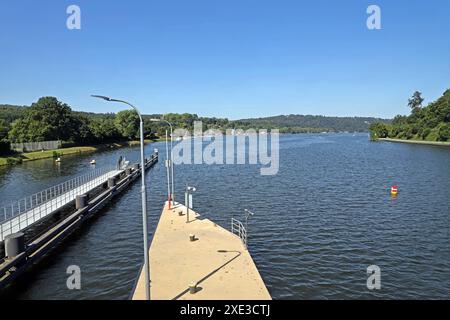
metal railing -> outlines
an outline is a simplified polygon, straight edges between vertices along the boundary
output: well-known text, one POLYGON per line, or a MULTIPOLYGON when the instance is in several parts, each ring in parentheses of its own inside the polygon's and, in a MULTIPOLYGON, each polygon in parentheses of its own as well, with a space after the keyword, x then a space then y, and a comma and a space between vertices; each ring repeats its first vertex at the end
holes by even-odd
POLYGON ((117 174, 117 168, 110 168, 97 169, 85 175, 77 177, 42 191, 33 195, 11 203, 11 205, 0 209, 0 241, 2 241, 6 235, 19 231, 23 229, 72 201, 75 200, 76 196, 81 195, 89 191, 107 181, 107 179, 117 174))
POLYGON ((247 249, 247 231, 242 222, 236 219, 232 218, 231 221, 231 232, 239 237, 241 240, 246 249, 247 249))

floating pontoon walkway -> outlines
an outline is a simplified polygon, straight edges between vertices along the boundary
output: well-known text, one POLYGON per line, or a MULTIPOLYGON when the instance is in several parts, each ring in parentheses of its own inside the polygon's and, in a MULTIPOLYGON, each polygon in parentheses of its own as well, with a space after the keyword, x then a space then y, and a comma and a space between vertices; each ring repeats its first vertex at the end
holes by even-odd
MULTIPOLYGON (((0 290, 10 285, 30 267, 38 263, 45 257, 66 238, 88 220, 111 200, 126 190, 135 181, 141 176, 143 170, 137 163, 122 170, 109 169, 109 168, 94 170, 83 176, 70 180, 15 203, 11 206, 9 211, 4 212, 5 216, 13 214, 12 219, 7 220, 5 230, 10 231, 11 227, 10 223, 16 222, 23 229, 26 225, 31 226, 34 221, 38 222, 42 217, 42 227, 47 228, 35 234, 33 230, 29 230, 27 244, 25 240, 25 232, 16 233, 6 237, 5 244, 5 257, 0 260, 0 290), (56 222, 46 223, 44 216, 55 212, 64 205, 68 205, 66 214, 56 222), (28 210, 23 210, 25 204, 28 210)), ((151 157, 145 160, 145 170, 152 168, 158 161, 158 154, 154 153, 151 157)))
POLYGON ((5 237, 9 235, 26 229, 32 225, 38 222, 42 219, 56 212, 74 201, 78 195, 82 195, 102 185, 107 182, 109 178, 115 177, 121 174, 124 170, 94 170, 90 174, 76 178, 14 203, 9 207, 4 207, 0 213, 0 242, 4 241, 5 237))
MULTIPOLYGON (((270 295, 249 253, 240 238, 227 230, 189 210, 190 223, 186 223, 186 207, 179 205, 173 210, 169 210, 166 202, 149 251, 150 257, 151 300, 271 300, 270 295), (190 293, 189 287, 194 283, 198 286, 195 294, 190 293), (195 241, 190 242, 190 235, 195 235, 195 241)), ((144 275, 141 271, 133 296, 133 300, 141 300, 145 299, 144 275)))

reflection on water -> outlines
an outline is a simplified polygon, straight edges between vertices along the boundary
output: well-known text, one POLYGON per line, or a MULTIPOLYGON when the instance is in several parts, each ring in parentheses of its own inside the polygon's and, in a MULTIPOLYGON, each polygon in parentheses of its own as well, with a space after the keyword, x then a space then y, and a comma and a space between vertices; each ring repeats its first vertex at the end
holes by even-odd
MULTIPOLYGON (((450 148, 368 142, 367 135, 336 134, 332 135, 287 135, 280 138, 280 173, 276 176, 260 176, 258 166, 240 165, 205 166, 201 165, 177 166, 176 171, 178 199, 183 199, 183 188, 186 183, 197 187, 194 202, 196 211, 228 228, 231 217, 244 217, 244 207, 257 213, 250 221, 249 234, 250 250, 274 299, 295 299, 450 298, 450 209, 450 148), (381 268, 382 289, 375 293, 366 288, 367 267, 374 264, 381 268), (399 196, 395 199, 390 198, 391 185, 399 185, 399 196)), ((139 183, 136 183, 81 229, 18 287, 9 295, 24 299, 125 299, 129 297, 142 260, 139 183), (70 265, 79 265, 82 272, 82 291, 70 291, 65 287, 66 269, 70 265)), ((93 156, 97 161, 97 168, 114 164, 120 154, 131 160, 138 161, 138 148, 128 148, 89 155, 65 157, 59 168, 52 160, 37 161, 10 168, 0 168, 0 202, 4 203, 28 195, 92 169, 89 163, 93 156)), ((164 163, 160 162, 148 175, 150 192, 148 198, 151 232, 156 226, 166 192, 164 163)), ((147 153, 157 146, 161 156, 165 155, 164 142, 147 147, 147 153)))

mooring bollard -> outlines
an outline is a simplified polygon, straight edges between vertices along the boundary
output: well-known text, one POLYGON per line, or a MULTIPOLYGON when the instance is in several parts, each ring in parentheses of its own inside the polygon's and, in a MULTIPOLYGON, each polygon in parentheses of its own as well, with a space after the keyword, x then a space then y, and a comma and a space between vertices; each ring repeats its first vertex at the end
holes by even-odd
POLYGON ((5 254, 8 259, 10 259, 14 258, 19 255, 25 251, 25 242, 24 233, 18 232, 20 233, 16 233, 6 236, 5 239, 4 243, 5 247, 5 254))
POLYGON ((88 196, 85 194, 83 195, 76 196, 76 210, 79 210, 85 208, 87 205, 88 196))
POLYGON ((189 285, 189 290, 190 294, 195 294, 197 291, 197 283, 193 282, 189 285))
POLYGON ((115 187, 116 183, 116 179, 113 177, 114 178, 109 178, 108 181, 108 188, 112 188, 115 187))

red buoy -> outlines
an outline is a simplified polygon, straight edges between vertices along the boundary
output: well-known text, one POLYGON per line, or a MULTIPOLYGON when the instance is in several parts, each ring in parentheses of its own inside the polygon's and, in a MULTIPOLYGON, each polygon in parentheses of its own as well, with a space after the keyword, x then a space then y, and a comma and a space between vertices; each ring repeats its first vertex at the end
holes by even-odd
POLYGON ((393 196, 397 196, 398 194, 398 187, 396 186, 392 186, 391 189, 391 195, 393 196))

